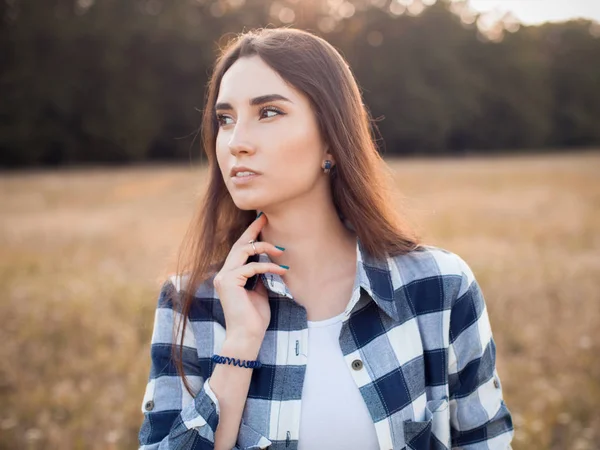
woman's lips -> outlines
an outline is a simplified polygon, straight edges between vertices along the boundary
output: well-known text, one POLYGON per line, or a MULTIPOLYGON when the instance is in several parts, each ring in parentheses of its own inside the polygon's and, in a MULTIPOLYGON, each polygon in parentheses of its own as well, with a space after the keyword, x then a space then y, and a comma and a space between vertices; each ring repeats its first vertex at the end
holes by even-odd
POLYGON ((251 174, 253 175, 241 176, 233 176, 232 179, 232 183, 236 185, 243 185, 247 184, 251 182, 261 174, 251 174))

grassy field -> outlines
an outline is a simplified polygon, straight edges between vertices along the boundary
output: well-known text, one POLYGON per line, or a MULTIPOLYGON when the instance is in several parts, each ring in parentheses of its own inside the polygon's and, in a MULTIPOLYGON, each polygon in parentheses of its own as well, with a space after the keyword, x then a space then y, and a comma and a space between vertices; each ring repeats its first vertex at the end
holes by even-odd
MULTIPOLYGON (((0 449, 137 449, 137 434, 142 419, 141 404, 149 367, 149 346, 157 295, 203 186, 204 171, 183 166, 17 173, 0 175, 0 318, 0 449)), ((404 203, 426 242, 456 252, 470 264, 484 292, 497 345, 498 366, 507 403, 517 428, 513 449, 583 450, 600 448, 600 280, 600 152, 542 156, 389 161, 397 176, 398 201, 404 203)))

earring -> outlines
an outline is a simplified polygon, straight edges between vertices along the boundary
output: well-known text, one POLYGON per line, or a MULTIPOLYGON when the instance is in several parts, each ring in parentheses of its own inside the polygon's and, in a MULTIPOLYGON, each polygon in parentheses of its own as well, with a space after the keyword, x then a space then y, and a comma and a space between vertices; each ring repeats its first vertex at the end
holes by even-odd
POLYGON ((332 166, 332 162, 329 160, 325 160, 324 165, 324 173, 328 174, 329 173, 332 166))

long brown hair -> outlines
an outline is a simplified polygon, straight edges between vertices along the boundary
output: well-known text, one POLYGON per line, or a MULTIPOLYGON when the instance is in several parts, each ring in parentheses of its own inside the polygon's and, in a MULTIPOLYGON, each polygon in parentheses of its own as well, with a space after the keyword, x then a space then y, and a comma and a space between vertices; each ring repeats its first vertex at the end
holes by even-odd
POLYGON ((218 128, 214 107, 223 75, 238 58, 257 55, 285 80, 308 97, 316 115, 321 134, 336 162, 330 173, 330 180, 334 203, 338 213, 352 225, 364 249, 373 256, 383 258, 407 253, 418 248, 420 238, 399 213, 392 198, 393 177, 387 165, 378 153, 368 111, 362 100, 359 88, 347 63, 338 51, 325 40, 307 31, 285 28, 259 28, 238 34, 221 50, 207 87, 201 130, 203 147, 208 159, 208 186, 184 237, 179 250, 176 274, 185 274, 186 286, 177 300, 183 326, 179 342, 172 346, 177 369, 188 392, 193 395, 184 373, 182 358, 186 323, 196 290, 219 270, 235 242, 256 216, 256 211, 238 209, 228 192, 217 162, 215 145, 218 128))

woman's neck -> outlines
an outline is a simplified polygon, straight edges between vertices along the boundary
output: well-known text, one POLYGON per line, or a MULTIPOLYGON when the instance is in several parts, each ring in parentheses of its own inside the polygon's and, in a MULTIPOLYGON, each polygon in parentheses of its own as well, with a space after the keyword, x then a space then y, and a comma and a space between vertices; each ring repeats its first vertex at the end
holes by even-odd
POLYGON ((316 282, 320 280, 326 280, 353 269, 356 263, 356 234, 344 225, 332 204, 328 204, 320 209, 312 208, 288 208, 284 211, 266 211, 268 222, 261 232, 261 239, 275 245, 282 246, 287 250, 279 257, 269 257, 274 263, 288 265, 291 271, 283 277, 295 280, 308 280, 316 282))

